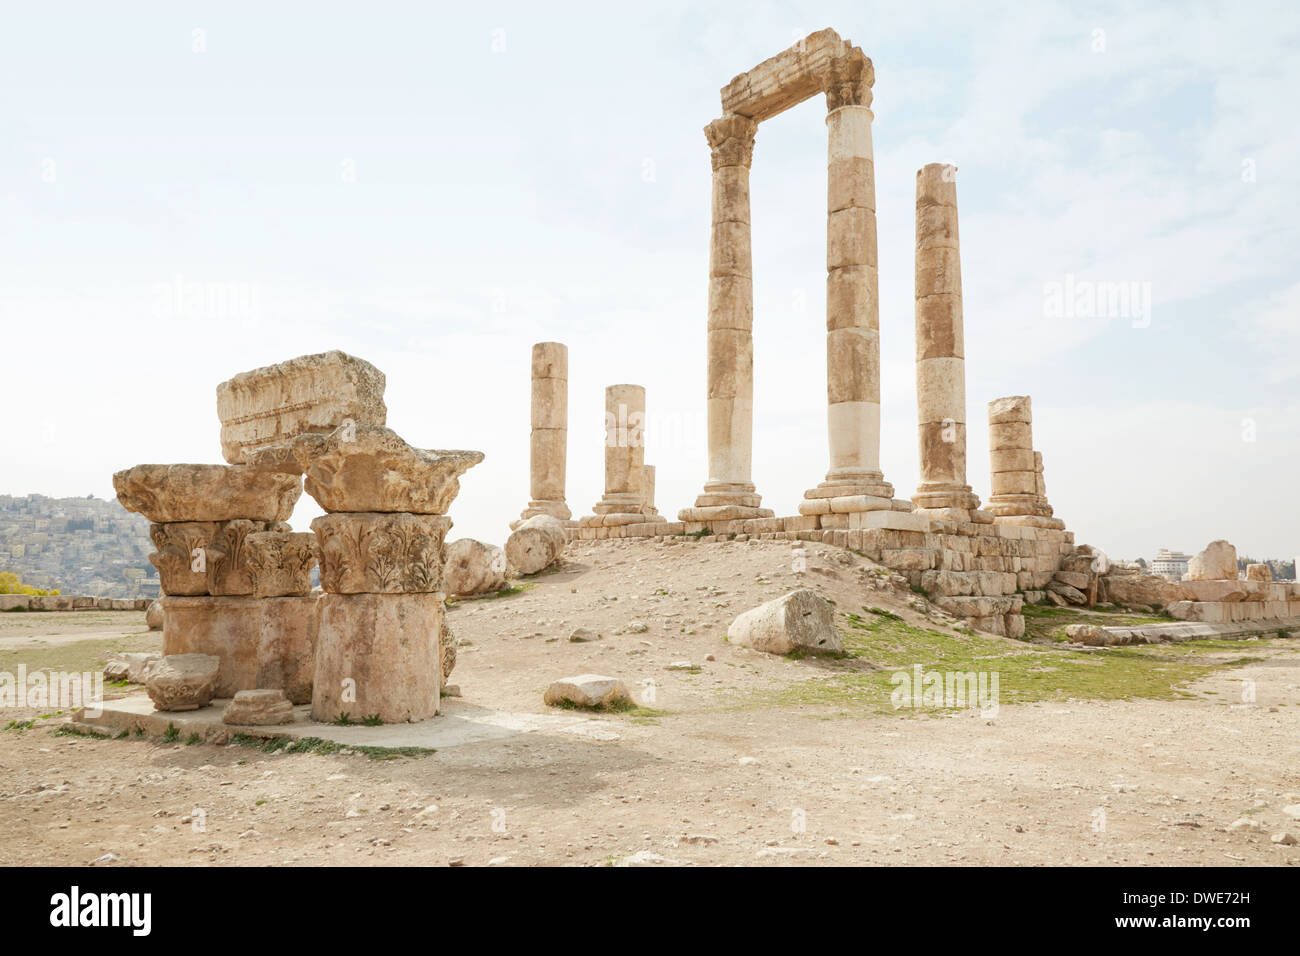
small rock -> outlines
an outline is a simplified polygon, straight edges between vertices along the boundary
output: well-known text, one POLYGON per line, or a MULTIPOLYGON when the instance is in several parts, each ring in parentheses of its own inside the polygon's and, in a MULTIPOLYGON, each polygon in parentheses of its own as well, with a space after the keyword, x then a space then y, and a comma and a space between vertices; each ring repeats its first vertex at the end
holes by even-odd
POLYGON ((572 630, 568 636, 568 641, 576 643, 594 641, 599 638, 599 634, 591 629, 583 627, 579 627, 572 630))
POLYGON ((1259 822, 1251 818, 1243 817, 1234 821, 1230 824, 1229 829, 1234 830, 1248 829, 1253 830, 1259 830, 1262 828, 1259 822))
POLYGON ((1282 831, 1272 834, 1270 839, 1273 844, 1288 846, 1296 845, 1298 839, 1289 832, 1282 831))
POLYGON ((150 630, 162 630, 164 626, 164 610, 161 604, 158 600, 154 600, 150 604, 146 612, 146 624, 150 630))
POLYGON ((648 631, 648 626, 643 620, 632 620, 627 627, 627 631, 631 633, 644 633, 648 631))

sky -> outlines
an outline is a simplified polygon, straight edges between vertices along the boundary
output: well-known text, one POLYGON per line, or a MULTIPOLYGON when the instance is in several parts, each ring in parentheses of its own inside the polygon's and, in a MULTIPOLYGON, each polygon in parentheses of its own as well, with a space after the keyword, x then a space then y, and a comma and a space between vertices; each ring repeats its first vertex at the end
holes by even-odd
MULTIPOLYGON (((487 460, 463 476, 451 534, 501 543, 528 498, 529 359, 532 342, 561 341, 570 347, 568 502, 577 517, 603 493, 603 387, 631 381, 648 389, 647 462, 657 467, 657 507, 669 516, 692 504, 706 477, 705 363, 710 167, 703 126, 720 114, 719 88, 807 33, 831 26, 873 58, 882 368, 882 470, 903 498, 918 486, 912 285, 915 170, 932 161, 956 164, 964 293, 969 483, 989 495, 986 404, 997 396, 1031 394, 1049 500, 1077 538, 1120 558, 1151 557, 1159 547, 1195 552, 1221 536, 1256 558, 1300 554, 1295 488, 1300 468, 1300 10, 1295 4, 815 4, 189 3, 15 7, 0 43, 0 493, 112 496, 111 473, 138 463, 220 462, 214 386, 239 371, 337 347, 386 372, 388 425, 416 447, 482 449, 487 460), (1113 317, 1088 308, 1089 291, 1126 290, 1113 317)), ((754 480, 766 506, 787 515, 828 470, 825 401, 825 102, 819 96, 759 126, 751 176, 755 312, 754 480)), ((302 531, 319 510, 305 494, 292 521, 302 531)))

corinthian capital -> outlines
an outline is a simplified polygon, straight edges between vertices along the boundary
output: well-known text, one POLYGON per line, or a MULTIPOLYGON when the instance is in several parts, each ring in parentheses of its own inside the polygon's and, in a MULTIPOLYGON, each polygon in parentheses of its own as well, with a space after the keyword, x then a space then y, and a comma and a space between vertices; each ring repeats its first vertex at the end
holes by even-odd
POLYGON ((711 149, 712 168, 716 170, 722 166, 739 165, 749 167, 751 163, 757 124, 753 119, 735 114, 729 114, 713 121, 703 128, 711 149))
POLYGON ((828 111, 845 106, 870 106, 873 98, 871 87, 874 83, 874 68, 871 60, 855 48, 849 55, 832 59, 828 73, 825 90, 828 111))

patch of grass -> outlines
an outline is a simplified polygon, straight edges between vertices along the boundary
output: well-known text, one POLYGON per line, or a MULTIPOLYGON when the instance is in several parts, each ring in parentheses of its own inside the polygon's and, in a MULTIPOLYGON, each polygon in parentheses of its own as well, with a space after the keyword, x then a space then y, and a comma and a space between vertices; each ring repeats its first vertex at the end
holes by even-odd
POLYGON ((698 539, 707 536, 712 532, 706 527, 693 532, 676 535, 675 537, 691 538, 698 539))
POLYGON ((864 606, 863 610, 871 614, 894 621, 904 621, 901 616, 893 612, 873 606, 869 607, 864 606))
POLYGON ((448 599, 448 604, 461 602, 480 601, 487 601, 510 597, 527 592, 537 586, 532 582, 520 582, 516 583, 509 583, 497 591, 486 594, 467 597, 461 597, 454 600, 448 599))
POLYGON ((293 738, 281 737, 261 738, 235 733, 229 742, 240 746, 253 747, 267 753, 282 753, 287 754, 302 753, 322 755, 336 754, 344 750, 365 755, 374 760, 387 760, 431 755, 437 751, 433 748, 413 747, 390 747, 343 744, 315 737, 293 738))
POLYGON ((11 720, 4 726, 3 730, 8 731, 13 731, 22 732, 32 728, 35 723, 35 719, 30 719, 23 721, 11 720))
POLYGON ((122 739, 126 739, 130 737, 130 731, 124 729, 115 735, 114 739, 120 740, 122 739))
POLYGON ((366 716, 362 720, 362 725, 371 727, 378 726, 383 726, 384 722, 381 716, 378 713, 366 716))
POLYGON ((168 726, 162 737, 165 742, 174 742, 179 739, 180 733, 179 729, 173 723, 169 722, 168 726))
POLYGON ((1099 651, 1069 651, 973 633, 953 634, 876 615, 871 619, 846 613, 845 652, 854 662, 828 662, 829 673, 773 690, 761 690, 745 695, 743 706, 762 706, 838 708, 837 716, 859 716, 864 713, 915 715, 935 712, 935 708, 894 708, 890 695, 900 685, 892 678, 901 671, 910 674, 917 663, 927 672, 941 672, 998 674, 998 703, 1010 704, 1049 700, 1176 699, 1195 697, 1184 689, 1187 684, 1213 671, 1238 666, 1251 658, 1215 653, 1226 650, 1241 652, 1240 642, 1190 642, 1175 644, 1119 646, 1099 651), (862 663, 869 663, 874 669, 862 670, 862 663))
POLYGON ((137 726, 134 731, 134 735, 137 737, 143 737, 147 734, 143 726, 137 726))
POLYGON ((622 700, 607 704, 600 704, 593 706, 584 706, 565 699, 551 706, 562 710, 601 714, 616 714, 634 718, 651 719, 662 717, 668 714, 668 711, 645 707, 630 700, 622 700))
POLYGON ((330 722, 333 724, 339 726, 350 726, 356 723, 351 717, 350 712, 341 712, 330 722))
POLYGON ((201 743, 201 737, 197 732, 193 732, 186 740, 186 746, 193 746, 201 743))
POLYGON ((110 739, 110 735, 96 731, 75 727, 68 725, 63 725, 51 731, 53 736, 60 737, 66 737, 70 736, 93 739, 104 740, 110 739))
POLYGON ((1025 604, 1022 611, 1026 624, 1024 639, 1028 641, 1036 640, 1062 642, 1068 640, 1063 633, 1064 626, 1071 624, 1093 624, 1099 626, 1134 627, 1145 625, 1169 623, 1174 620, 1166 611, 1156 615, 1143 615, 1117 609, 1111 610, 1098 610, 1086 608, 1068 608, 1051 605, 1033 605, 1025 604))

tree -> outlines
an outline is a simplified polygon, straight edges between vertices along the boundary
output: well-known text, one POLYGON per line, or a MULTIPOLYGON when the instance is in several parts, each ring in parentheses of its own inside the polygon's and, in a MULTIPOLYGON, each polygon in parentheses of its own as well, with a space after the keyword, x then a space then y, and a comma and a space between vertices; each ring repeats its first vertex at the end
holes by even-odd
POLYGON ((59 589, 42 589, 23 584, 19 579, 17 575, 11 572, 0 572, 0 594, 15 594, 39 596, 50 595, 59 595, 59 589))

